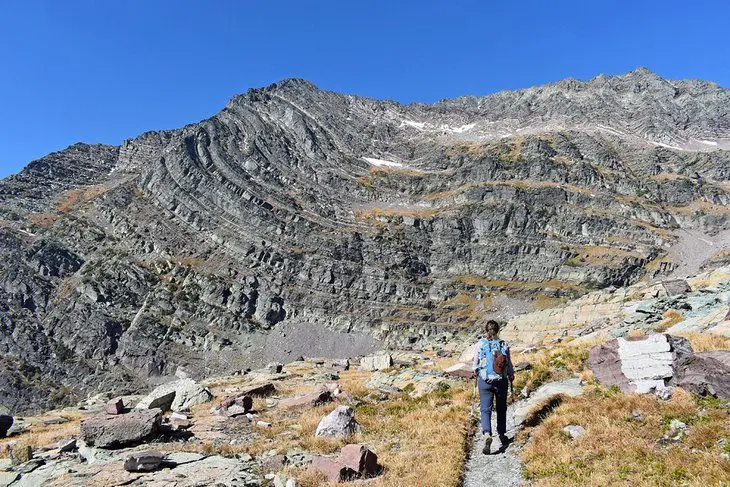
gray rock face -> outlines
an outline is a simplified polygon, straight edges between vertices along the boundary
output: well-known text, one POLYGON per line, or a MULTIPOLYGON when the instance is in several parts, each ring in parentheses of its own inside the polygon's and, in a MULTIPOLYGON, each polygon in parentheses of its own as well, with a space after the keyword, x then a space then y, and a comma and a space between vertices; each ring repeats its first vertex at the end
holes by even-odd
MULTIPOLYGON (((485 314, 508 312, 484 297, 506 293, 519 302, 539 294, 557 299, 601 286, 625 284, 643 275, 648 263, 664 255, 678 228, 713 232, 727 227, 730 128, 726 122, 730 92, 709 82, 664 80, 644 69, 621 76, 562 81, 538 88, 410 106, 322 91, 302 80, 288 80, 234 97, 218 115, 177 130, 145 133, 116 147, 78 144, 30 163, 21 173, 0 181, 0 407, 15 412, 73 402, 98 389, 124 394, 145 389, 151 376, 171 376, 181 366, 192 377, 265 366, 262 345, 284 325, 312 325, 339 332, 359 332, 394 345, 407 345, 470 325, 485 314)), ((281 339, 282 352, 303 353, 281 339)), ((666 261, 655 272, 670 271, 676 263, 666 261)))
POLYGON ((136 411, 120 415, 112 415, 96 416, 85 419, 81 422, 81 436, 87 444, 100 448, 113 448, 133 444, 145 440, 158 431, 162 418, 162 411, 158 409, 150 409, 136 411))

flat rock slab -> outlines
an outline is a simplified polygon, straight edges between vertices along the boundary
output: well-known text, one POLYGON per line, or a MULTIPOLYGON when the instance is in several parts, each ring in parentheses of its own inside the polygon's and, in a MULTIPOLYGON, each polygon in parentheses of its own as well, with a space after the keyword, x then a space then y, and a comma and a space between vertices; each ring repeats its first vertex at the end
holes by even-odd
POLYGON ((132 444, 144 440, 158 431, 162 417, 162 411, 158 409, 146 409, 119 415, 112 415, 94 416, 81 421, 81 435, 87 444, 101 448, 112 448, 132 444))

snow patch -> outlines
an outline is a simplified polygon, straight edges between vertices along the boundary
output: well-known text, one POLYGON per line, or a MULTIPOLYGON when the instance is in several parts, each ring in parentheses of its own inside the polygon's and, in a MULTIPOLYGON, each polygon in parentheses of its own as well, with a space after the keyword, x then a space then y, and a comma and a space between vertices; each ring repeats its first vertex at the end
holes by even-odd
POLYGON ((362 159, 374 166, 378 166, 399 167, 405 167, 402 163, 380 159, 367 157, 363 157, 362 159))
POLYGON ((425 122, 417 122, 410 120, 405 120, 401 123, 401 127, 404 125, 412 127, 422 131, 425 130, 426 124, 425 122))
POLYGON ((684 149, 680 147, 662 143, 660 142, 652 141, 653 144, 663 147, 676 150, 684 151, 684 149))
POLYGON ((472 124, 468 124, 460 126, 461 127, 447 128, 447 130, 449 130, 455 133, 462 133, 471 130, 476 124, 474 123, 470 123, 472 124))
POLYGON ((699 143, 712 146, 717 146, 719 145, 718 142, 714 141, 706 140, 698 140, 699 143))

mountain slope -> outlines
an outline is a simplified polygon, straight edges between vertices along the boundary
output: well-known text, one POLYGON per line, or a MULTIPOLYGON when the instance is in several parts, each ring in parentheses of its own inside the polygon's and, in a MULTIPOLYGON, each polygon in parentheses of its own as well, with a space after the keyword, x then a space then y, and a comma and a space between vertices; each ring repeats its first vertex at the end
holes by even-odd
POLYGON ((415 344, 463 329, 486 315, 506 316, 549 305, 597 287, 626 284, 645 276, 672 272, 671 251, 679 230, 714 234, 728 227, 730 92, 709 82, 664 80, 644 69, 616 77, 599 77, 584 83, 569 79, 539 88, 409 106, 322 91, 304 80, 288 80, 234 97, 218 115, 178 130, 146 133, 117 147, 76 145, 30 164, 23 172, 0 181, 0 308, 0 349, 3 353, 2 406, 11 409, 41 408, 100 389, 137 387, 150 377, 169 374, 182 365, 200 375, 237 369, 261 362, 273 327, 285 335, 288 326, 301 325, 364 333, 390 343, 415 344))

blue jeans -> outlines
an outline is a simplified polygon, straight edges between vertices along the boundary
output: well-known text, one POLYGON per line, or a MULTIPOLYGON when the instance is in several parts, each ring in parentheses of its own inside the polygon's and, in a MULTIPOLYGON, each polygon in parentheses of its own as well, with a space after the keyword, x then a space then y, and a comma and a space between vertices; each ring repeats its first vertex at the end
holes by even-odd
POLYGON ((491 417, 492 415, 493 403, 496 402, 497 425, 497 433, 503 436, 506 432, 506 416, 507 406, 508 384, 507 379, 485 381, 480 377, 478 377, 478 388, 480 399, 480 405, 482 432, 491 436, 492 432, 491 417))

